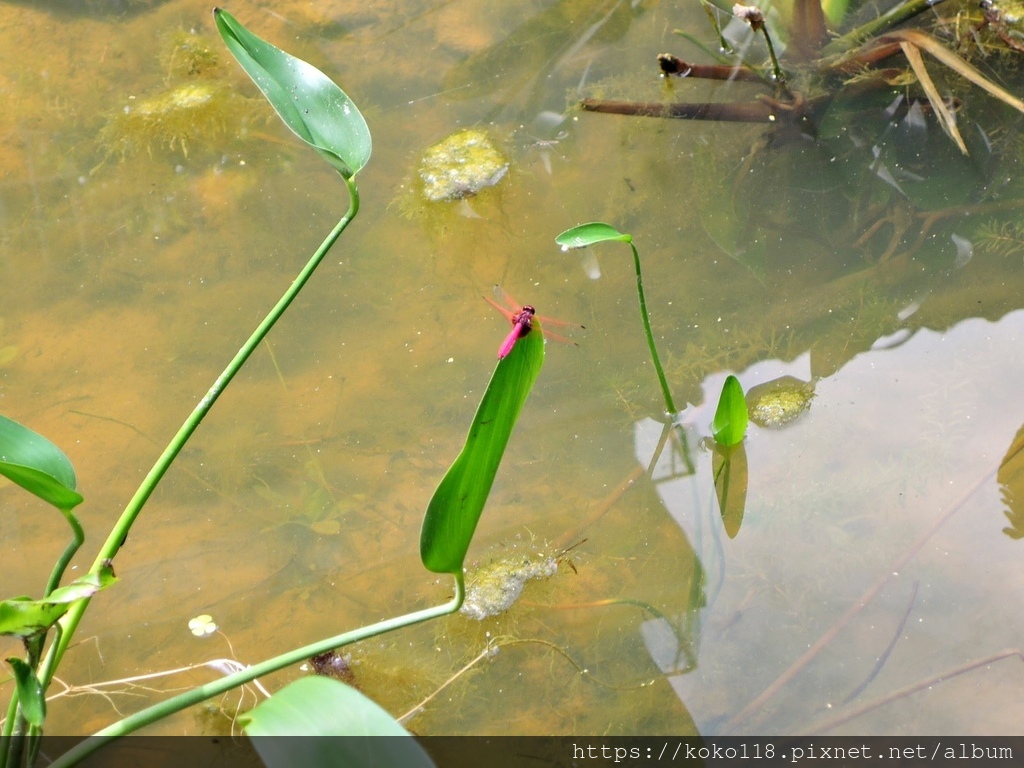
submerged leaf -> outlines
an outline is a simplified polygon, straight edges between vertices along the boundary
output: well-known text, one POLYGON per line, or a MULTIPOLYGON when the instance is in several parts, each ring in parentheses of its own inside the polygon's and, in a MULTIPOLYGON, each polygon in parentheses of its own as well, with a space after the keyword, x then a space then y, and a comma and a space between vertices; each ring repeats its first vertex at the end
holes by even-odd
POLYGON ((719 509, 727 535, 731 538, 737 537, 743 519, 748 482, 748 463, 745 449, 742 442, 734 446, 727 447, 717 444, 713 446, 712 463, 712 471, 719 509))
POLYGON ((900 45, 917 78, 925 92, 926 96, 944 131, 954 142, 963 154, 967 155, 968 151, 963 139, 956 125, 955 115, 942 98, 928 73, 918 48, 910 42, 901 41, 900 45))

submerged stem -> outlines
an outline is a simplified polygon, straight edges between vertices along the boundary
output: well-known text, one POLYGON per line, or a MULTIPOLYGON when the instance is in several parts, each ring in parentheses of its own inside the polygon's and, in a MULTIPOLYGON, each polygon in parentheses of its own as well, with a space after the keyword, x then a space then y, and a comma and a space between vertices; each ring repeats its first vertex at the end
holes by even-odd
POLYGON ((906 0, 880 16, 832 41, 822 49, 822 53, 826 56, 843 53, 858 46, 863 42, 875 37, 944 2, 944 0, 906 0))
MULTIPOLYGON (((350 200, 349 209, 323 242, 279 300, 240 349, 182 425, 158 459, 126 507, 101 548, 89 573, 98 573, 106 561, 113 559, 125 541, 129 530, 157 485, 221 394, 305 285, 332 246, 358 213, 359 207, 359 195, 354 179, 345 178, 350 200)), ((45 691, 89 603, 89 597, 75 603, 60 621, 63 631, 59 640, 51 646, 40 671, 39 678, 45 691)))
POLYGON ((640 260, 638 251, 630 238, 629 243, 633 253, 637 287, 637 292, 644 329, 652 359, 661 386, 667 409, 670 415, 674 416, 677 412, 666 377, 657 352, 647 310, 645 296, 643 287, 640 260))
POLYGON ((65 768, 76 764, 108 743, 179 711, 264 676, 305 660, 311 657, 355 642, 456 612, 461 608, 465 597, 464 575, 460 572, 453 574, 456 582, 454 597, 447 603, 386 620, 290 651, 159 703, 123 719, 101 730, 76 746, 50 764, 50 768, 65 768))

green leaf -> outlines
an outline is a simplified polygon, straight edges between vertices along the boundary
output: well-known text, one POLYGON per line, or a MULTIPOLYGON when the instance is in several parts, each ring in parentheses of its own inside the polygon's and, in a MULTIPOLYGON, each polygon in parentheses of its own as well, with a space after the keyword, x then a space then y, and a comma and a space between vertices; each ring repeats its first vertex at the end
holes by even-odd
POLYGON ((326 677, 312 676, 296 680, 239 718, 241 723, 267 768, 282 768, 300 765, 320 768, 378 766, 425 768, 435 765, 418 742, 384 709, 355 689, 326 677), (348 737, 404 736, 410 738, 324 738, 282 739, 281 736, 348 737))
POLYGON ((14 657, 7 659, 13 670, 22 714, 27 722, 32 726, 40 727, 44 724, 46 711, 45 695, 41 684, 31 667, 21 659, 14 657))
POLYGON ((610 225, 602 222, 593 222, 579 225, 563 232, 554 239, 565 250, 585 247, 607 241, 632 242, 631 235, 622 233, 610 225))
POLYGON ((714 439, 719 444, 725 446, 733 446, 743 440, 748 421, 748 416, 744 393, 738 379, 730 374, 725 381, 716 412, 711 426, 714 439))
POLYGON ((96 573, 89 573, 63 587, 56 589, 47 597, 41 600, 33 600, 27 597, 19 597, 0 601, 0 635, 13 635, 21 637, 30 637, 45 631, 55 624, 69 609, 72 603, 80 599, 91 597, 96 593, 117 581, 112 566, 108 563, 96 573))
POLYGON ((428 506, 421 532, 421 559, 428 570, 439 573, 461 573, 466 555, 505 449, 520 411, 543 365, 544 345, 540 324, 535 318, 531 331, 519 340, 508 355, 499 361, 470 428, 465 445, 436 490, 428 506))
POLYGON ((218 8, 213 11, 217 27, 228 49, 259 88, 286 125, 346 178, 350 179, 367 164, 372 146, 369 130, 363 117, 350 98, 329 78, 317 68, 281 50, 250 32, 228 12, 218 8))
POLYGON ((72 464, 61 450, 41 435, 6 417, 0 415, 0 473, 41 499, 66 512, 82 502, 83 497, 75 491, 76 477, 72 464))

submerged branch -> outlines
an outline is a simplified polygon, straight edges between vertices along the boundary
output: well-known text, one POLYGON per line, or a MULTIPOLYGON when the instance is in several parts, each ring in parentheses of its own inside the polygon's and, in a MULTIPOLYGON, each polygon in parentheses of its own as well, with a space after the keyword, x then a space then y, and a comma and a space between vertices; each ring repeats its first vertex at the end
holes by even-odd
POLYGON ((657 55, 657 60, 662 74, 672 76, 732 81, 742 81, 765 82, 764 77, 754 70, 748 68, 744 65, 723 65, 719 64, 707 65, 689 63, 669 53, 665 53, 657 55))
POLYGON ((742 102, 677 103, 620 101, 599 99, 584 99, 579 103, 584 110, 594 112, 635 116, 730 122, 769 123, 792 125, 806 121, 822 106, 828 102, 828 97, 806 101, 798 96, 793 102, 777 100, 763 96, 754 101, 742 102))

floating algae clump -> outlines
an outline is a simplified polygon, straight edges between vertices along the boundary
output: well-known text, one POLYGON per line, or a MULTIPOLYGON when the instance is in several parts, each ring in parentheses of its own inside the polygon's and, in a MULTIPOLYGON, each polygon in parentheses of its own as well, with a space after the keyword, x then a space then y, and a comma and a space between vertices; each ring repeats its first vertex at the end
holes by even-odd
POLYGON ((511 607, 522 593, 525 584, 528 580, 549 578, 557 572, 558 565, 555 557, 536 555, 516 555, 489 563, 469 576, 466 598, 460 612, 471 618, 480 620, 503 613, 511 607))
POLYGON ((419 172, 423 185, 424 196, 431 202, 445 202, 457 200, 477 194, 480 190, 498 183, 508 171, 509 163, 494 146, 486 132, 478 129, 466 129, 455 134, 428 149, 423 156, 419 172))
POLYGON ((748 414, 751 421, 764 428, 778 428, 790 422, 809 409, 811 401, 814 396, 814 388, 812 383, 805 382, 791 376, 783 376, 779 378, 751 388, 747 394, 748 414))
POLYGON ((214 77, 222 75, 225 69, 222 59, 217 49, 205 38, 192 31, 178 30, 169 37, 162 57, 162 61, 167 70, 168 78, 177 78, 214 77))
POLYGON ((111 155, 117 153, 124 157, 143 150, 152 155, 154 146, 180 151, 187 158, 191 146, 198 141, 209 144, 225 135, 229 126, 237 125, 241 98, 234 95, 227 85, 213 81, 197 80, 173 87, 155 96, 136 101, 125 107, 122 113, 115 115, 101 132, 100 137, 111 155))

